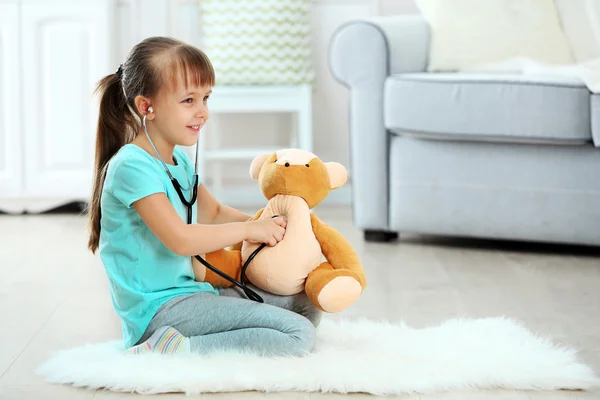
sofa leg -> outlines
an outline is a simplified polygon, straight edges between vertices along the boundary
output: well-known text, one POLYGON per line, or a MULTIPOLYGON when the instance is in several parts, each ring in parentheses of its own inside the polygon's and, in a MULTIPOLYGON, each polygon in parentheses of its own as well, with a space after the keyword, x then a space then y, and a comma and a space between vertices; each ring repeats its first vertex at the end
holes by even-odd
POLYGON ((377 230, 364 230, 364 237, 365 241, 370 242, 389 242, 398 239, 398 232, 393 232, 377 230))

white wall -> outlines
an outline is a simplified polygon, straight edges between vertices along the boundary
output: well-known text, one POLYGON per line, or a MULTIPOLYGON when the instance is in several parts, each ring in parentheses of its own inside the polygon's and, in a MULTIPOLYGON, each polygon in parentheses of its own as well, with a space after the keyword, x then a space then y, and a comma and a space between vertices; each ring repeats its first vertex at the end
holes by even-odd
MULTIPOLYGON (((390 15, 418 12, 412 0, 313 0, 312 24, 313 28, 314 63, 316 76, 313 99, 313 130, 315 154, 327 161, 337 161, 349 167, 349 159, 347 119, 347 89, 334 81, 329 72, 327 61, 329 38, 336 28, 350 19, 379 15, 390 15)), ((197 4, 196 0, 117 0, 119 22, 116 34, 118 46, 115 53, 116 66, 134 44, 145 37, 155 35, 170 35, 201 47, 197 4)), ((220 142, 221 147, 229 146, 262 145, 287 147, 291 120, 288 115, 267 114, 263 115, 235 115, 219 116, 220 142)), ((223 181, 225 190, 221 199, 226 203, 236 205, 247 205, 227 189, 256 185, 248 177, 249 162, 244 161, 222 165, 223 181)), ((349 191, 347 187, 337 193, 336 202, 349 203, 349 191)), ((207 137, 207 147, 211 149, 211 140, 207 137)), ((206 166, 209 176, 212 164, 206 166)), ((211 186, 210 180, 206 180, 207 186, 211 186)))

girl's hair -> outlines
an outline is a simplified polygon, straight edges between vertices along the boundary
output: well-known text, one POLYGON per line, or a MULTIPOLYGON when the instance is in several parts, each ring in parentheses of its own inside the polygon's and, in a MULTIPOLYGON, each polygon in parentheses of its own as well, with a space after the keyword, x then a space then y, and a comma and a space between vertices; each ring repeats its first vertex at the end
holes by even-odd
POLYGON ((184 86, 214 86, 214 70, 208 57, 199 49, 172 38, 164 37, 150 37, 137 44, 131 51, 116 73, 110 74, 99 81, 95 92, 100 94, 99 116, 97 128, 95 159, 95 173, 92 194, 88 208, 90 236, 87 247, 94 253, 99 246, 101 211, 101 195, 109 160, 115 155, 120 148, 134 139, 141 126, 141 117, 137 112, 134 100, 139 95, 151 98, 163 89, 176 88, 182 78, 184 86))

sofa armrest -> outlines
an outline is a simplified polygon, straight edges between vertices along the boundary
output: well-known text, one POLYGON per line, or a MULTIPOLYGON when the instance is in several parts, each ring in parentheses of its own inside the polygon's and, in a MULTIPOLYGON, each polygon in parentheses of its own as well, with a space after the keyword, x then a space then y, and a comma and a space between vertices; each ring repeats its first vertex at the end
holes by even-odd
POLYGON ((595 147, 600 148, 600 95, 592 94, 590 98, 591 110, 590 110, 592 138, 593 138, 593 143, 595 147))
POLYGON ((329 67, 334 78, 349 89, 350 95, 349 124, 351 161, 350 168, 354 215, 354 221, 357 227, 364 229, 386 230, 388 226, 388 180, 389 136, 384 124, 384 84, 387 77, 396 73, 425 71, 427 65, 429 45, 429 29, 424 19, 420 15, 383 17, 352 21, 341 26, 332 36, 329 51, 329 67))
POLYGON ((351 21, 341 26, 333 33, 330 44, 329 60, 332 73, 342 84, 352 88, 367 70, 384 68, 385 76, 406 72, 424 72, 427 66, 430 40, 428 25, 421 15, 407 15, 405 16, 377 17, 351 21))

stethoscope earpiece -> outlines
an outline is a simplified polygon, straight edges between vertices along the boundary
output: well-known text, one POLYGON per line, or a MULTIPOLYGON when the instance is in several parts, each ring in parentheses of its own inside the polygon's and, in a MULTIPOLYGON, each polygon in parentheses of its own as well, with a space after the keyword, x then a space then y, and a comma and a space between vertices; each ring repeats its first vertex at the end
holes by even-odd
POLYGON ((153 113, 153 109, 151 105, 148 109, 149 114, 150 113, 153 113))

